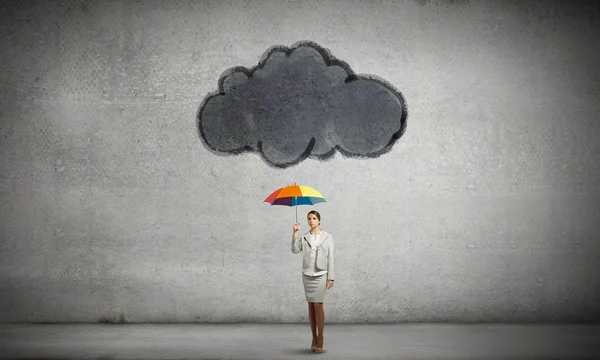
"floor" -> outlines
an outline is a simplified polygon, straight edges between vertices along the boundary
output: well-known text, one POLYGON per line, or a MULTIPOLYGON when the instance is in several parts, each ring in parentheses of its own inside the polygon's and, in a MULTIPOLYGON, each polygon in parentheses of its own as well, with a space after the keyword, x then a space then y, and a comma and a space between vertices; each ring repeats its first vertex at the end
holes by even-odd
POLYGON ((0 359, 279 359, 400 359, 446 359, 490 359, 600 359, 600 324, 354 324, 326 324, 324 334, 324 353, 310 353, 311 334, 309 324, 0 324, 0 359))

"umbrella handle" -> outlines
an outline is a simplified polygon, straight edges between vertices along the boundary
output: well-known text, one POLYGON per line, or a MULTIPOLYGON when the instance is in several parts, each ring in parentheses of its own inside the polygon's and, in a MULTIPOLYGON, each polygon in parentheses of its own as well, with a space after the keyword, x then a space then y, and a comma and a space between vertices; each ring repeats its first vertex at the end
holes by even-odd
POLYGON ((297 197, 294 197, 295 201, 296 218, 296 223, 298 223, 297 218, 297 197))

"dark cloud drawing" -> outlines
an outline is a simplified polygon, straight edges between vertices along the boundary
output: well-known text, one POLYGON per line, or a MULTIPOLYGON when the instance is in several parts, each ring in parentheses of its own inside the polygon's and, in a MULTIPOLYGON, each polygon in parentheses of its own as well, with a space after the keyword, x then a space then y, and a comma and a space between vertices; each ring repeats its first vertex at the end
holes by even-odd
POLYGON ((229 69, 222 74, 218 83, 218 90, 207 95, 200 106, 197 117, 198 131, 204 145, 214 153, 237 154, 247 151, 259 153, 268 165, 279 168, 286 168, 297 164, 309 157, 322 160, 330 159, 338 151, 346 157, 365 157, 374 158, 388 152, 405 131, 407 115, 406 103, 402 94, 386 81, 376 76, 355 74, 348 65, 314 42, 305 41, 289 46, 275 46, 266 51, 257 65, 250 69, 240 66, 229 69))

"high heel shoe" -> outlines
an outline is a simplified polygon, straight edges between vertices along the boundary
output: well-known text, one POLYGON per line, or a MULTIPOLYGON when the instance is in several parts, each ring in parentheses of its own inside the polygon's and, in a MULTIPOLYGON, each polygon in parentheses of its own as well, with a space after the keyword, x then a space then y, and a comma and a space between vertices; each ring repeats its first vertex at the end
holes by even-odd
POLYGON ((323 352, 323 344, 324 342, 323 335, 322 335, 318 337, 317 344, 315 347, 315 348, 314 352, 321 353, 323 352))

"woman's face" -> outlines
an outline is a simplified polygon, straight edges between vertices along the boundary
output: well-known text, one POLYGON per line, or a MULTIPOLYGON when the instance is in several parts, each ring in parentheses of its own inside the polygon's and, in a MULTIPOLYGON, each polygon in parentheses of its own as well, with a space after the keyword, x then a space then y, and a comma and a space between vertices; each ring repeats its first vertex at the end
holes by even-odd
POLYGON ((316 227, 319 225, 319 221, 316 215, 314 214, 310 214, 307 216, 308 224, 311 229, 316 227))

